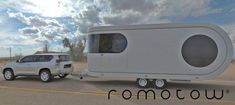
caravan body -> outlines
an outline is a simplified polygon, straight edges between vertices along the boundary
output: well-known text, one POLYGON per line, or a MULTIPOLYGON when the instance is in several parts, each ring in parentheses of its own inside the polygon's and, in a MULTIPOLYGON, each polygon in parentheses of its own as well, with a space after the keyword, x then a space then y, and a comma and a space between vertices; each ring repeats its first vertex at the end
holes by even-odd
POLYGON ((127 77, 157 79, 163 79, 170 80, 168 79, 185 80, 201 80, 214 78, 223 72, 229 65, 232 59, 233 49, 231 41, 229 37, 225 31, 217 26, 209 24, 154 24, 150 25, 140 25, 118 26, 106 26, 94 27, 89 30, 88 41, 88 75, 102 77, 127 77))

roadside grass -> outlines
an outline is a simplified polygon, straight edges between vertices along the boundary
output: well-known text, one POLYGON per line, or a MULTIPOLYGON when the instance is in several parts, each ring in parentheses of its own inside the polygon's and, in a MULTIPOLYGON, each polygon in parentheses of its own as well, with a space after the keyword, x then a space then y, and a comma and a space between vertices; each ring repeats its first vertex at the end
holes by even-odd
POLYGON ((77 73, 81 70, 85 69, 86 67, 87 69, 87 62, 74 62, 73 66, 74 64, 74 72, 77 73))
POLYGON ((0 63, 4 63, 16 61, 18 59, 13 57, 12 59, 8 58, 4 57, 6 58, 0 58, 0 63))

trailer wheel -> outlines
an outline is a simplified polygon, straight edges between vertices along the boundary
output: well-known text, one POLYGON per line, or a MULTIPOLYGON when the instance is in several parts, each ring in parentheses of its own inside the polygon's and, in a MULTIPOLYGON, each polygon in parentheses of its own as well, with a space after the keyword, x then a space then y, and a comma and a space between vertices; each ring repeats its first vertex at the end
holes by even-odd
POLYGON ((166 87, 167 81, 164 79, 156 79, 153 81, 155 88, 160 89, 162 89, 166 87))
POLYGON ((136 82, 138 86, 138 87, 143 88, 145 88, 149 86, 149 82, 151 82, 147 79, 143 78, 138 78, 136 81, 136 82))

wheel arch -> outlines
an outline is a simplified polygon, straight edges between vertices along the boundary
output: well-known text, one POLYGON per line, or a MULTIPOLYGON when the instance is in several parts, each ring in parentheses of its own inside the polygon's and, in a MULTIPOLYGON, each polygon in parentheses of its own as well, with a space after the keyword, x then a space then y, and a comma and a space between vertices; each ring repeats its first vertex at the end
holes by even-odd
POLYGON ((7 67, 8 68, 4 68, 2 72, 3 75, 5 71, 10 69, 14 74, 13 68, 7 67))
POLYGON ((39 68, 38 74, 39 76, 41 72, 45 70, 49 71, 51 74, 51 70, 48 68, 41 68, 40 70, 39 68))

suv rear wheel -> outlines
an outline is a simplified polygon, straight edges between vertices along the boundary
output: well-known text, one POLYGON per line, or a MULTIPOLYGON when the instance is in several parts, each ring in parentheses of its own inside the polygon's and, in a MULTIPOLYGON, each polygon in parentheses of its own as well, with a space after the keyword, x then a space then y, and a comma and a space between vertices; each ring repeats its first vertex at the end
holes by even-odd
POLYGON ((48 70, 44 70, 40 72, 40 78, 42 82, 50 82, 52 80, 52 76, 50 72, 48 70))
POLYGON ((15 77, 12 69, 6 69, 4 72, 4 76, 5 80, 10 81, 15 79, 15 77))

